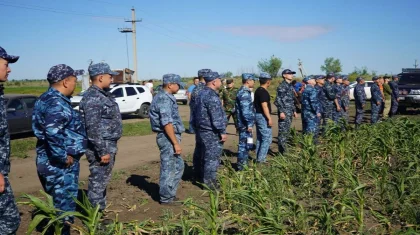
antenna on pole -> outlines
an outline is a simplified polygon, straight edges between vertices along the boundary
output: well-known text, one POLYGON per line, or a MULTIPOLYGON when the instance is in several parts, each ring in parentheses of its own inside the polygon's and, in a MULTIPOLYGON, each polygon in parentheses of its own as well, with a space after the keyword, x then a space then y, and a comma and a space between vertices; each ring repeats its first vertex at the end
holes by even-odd
POLYGON ((303 64, 301 60, 299 58, 298 60, 298 68, 300 73, 302 77, 302 80, 305 76, 306 78, 306 72, 303 66, 303 64))

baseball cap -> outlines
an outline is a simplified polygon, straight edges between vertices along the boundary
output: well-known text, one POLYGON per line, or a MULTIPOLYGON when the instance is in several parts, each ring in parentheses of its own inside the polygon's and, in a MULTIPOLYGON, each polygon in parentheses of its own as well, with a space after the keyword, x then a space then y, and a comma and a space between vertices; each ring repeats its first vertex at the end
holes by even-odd
POLYGON ((392 78, 398 78, 398 75, 392 75, 392 78))
POLYGON ((10 63, 14 63, 18 61, 19 57, 20 56, 15 56, 7 54, 6 50, 4 48, 0 47, 0 58, 1 58, 9 62, 10 63))
POLYGON ((315 79, 315 77, 313 76, 306 76, 303 80, 303 82, 307 83, 309 80, 315 79))
POLYGON ((206 82, 210 82, 219 78, 219 79, 221 78, 218 72, 210 72, 205 74, 204 75, 204 79, 206 82))
POLYGON ((234 82, 234 80, 232 79, 227 79, 226 82, 228 84, 230 84, 234 82))
POLYGON ((259 78, 262 79, 272 79, 271 75, 265 72, 261 72, 263 73, 260 73, 259 78))
POLYGON ((257 80, 257 79, 254 74, 250 73, 244 73, 242 74, 242 78, 243 82, 245 80, 257 80))
POLYGON ((89 74, 89 76, 93 77, 95 76, 104 74, 117 75, 120 73, 116 72, 115 72, 111 70, 109 65, 107 63, 103 63, 103 62, 101 63, 93 64, 89 66, 88 70, 89 74))
POLYGON ((372 81, 375 81, 379 79, 379 77, 377 76, 373 76, 372 79, 372 81))
POLYGON ((356 81, 359 82, 365 79, 361 77, 357 77, 356 81))
POLYGON ((326 75, 327 79, 334 77, 335 77, 335 74, 332 72, 331 72, 326 75))
POLYGON ((50 69, 47 76, 47 79, 50 84, 53 84, 65 79, 66 78, 70 76, 74 76, 76 77, 84 74, 84 70, 75 70, 70 67, 70 66, 64 64, 60 64, 52 67, 50 69))
POLYGON ((184 85, 181 81, 181 77, 179 75, 175 74, 167 74, 163 75, 163 84, 177 84, 182 86, 184 85))
POLYGON ((296 74, 296 72, 289 69, 286 69, 282 71, 282 75, 287 74, 296 74))
POLYGON ((325 79, 325 76, 323 75, 318 75, 314 78, 317 80, 320 80, 325 79))
POLYGON ((212 72, 212 70, 210 69, 202 69, 198 71, 198 77, 203 77, 207 74, 212 72))
POLYGON ((343 81, 347 81, 348 80, 348 76, 344 75, 342 77, 343 81))

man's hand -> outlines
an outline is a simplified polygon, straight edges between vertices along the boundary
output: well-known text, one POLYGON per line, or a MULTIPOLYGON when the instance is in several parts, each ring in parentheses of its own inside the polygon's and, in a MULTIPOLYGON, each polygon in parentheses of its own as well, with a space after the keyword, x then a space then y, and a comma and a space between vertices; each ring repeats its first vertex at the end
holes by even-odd
POLYGON ((366 107, 365 106, 365 104, 362 104, 362 108, 366 107))
POLYGON ((341 107, 340 106, 336 106, 336 110, 339 111, 341 111, 341 107))
POLYGON ((111 159, 110 154, 108 154, 101 157, 101 162, 100 163, 104 164, 108 164, 110 161, 110 157, 111 159))
POLYGON ((271 116, 268 120, 268 127, 272 127, 272 121, 271 116))
POLYGON ((317 113, 317 117, 320 118, 321 117, 321 113, 317 113))
POLYGON ((225 134, 221 134, 221 142, 226 142, 227 139, 227 135, 225 134))
POLYGON ((348 111, 348 107, 344 107, 344 111, 348 111))
POLYGON ((378 107, 381 103, 382 102, 377 102, 378 107))
POLYGON ((400 98, 397 98, 396 101, 399 102, 400 100, 400 98))
POLYGON ((295 111, 294 114, 293 114, 296 119, 298 116, 298 115, 295 111))
POLYGON ((253 130, 253 128, 252 127, 248 127, 247 131, 250 132, 254 131, 253 130))
POLYGON ((280 119, 284 120, 286 118, 285 113, 280 113, 280 119))
POLYGON ((181 146, 178 144, 176 144, 172 147, 174 147, 175 154, 180 155, 182 152, 181 146))
POLYGON ((5 187, 5 181, 4 177, 0 172, 0 194, 4 192, 5 190, 6 185, 5 187))
POLYGON ((67 156, 66 165, 68 167, 70 167, 73 163, 74 161, 72 156, 67 156))

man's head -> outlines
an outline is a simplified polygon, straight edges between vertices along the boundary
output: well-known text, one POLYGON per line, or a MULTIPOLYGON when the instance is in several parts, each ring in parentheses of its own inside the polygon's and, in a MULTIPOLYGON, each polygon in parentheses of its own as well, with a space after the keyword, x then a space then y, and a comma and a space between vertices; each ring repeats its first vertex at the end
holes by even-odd
POLYGON ((296 74, 296 72, 289 69, 286 69, 282 71, 282 77, 289 82, 291 82, 293 79, 294 74, 296 74))
POLYGON ((348 78, 349 77, 345 75, 343 76, 342 77, 342 83, 346 86, 348 86, 350 83, 348 78))
POLYGON ((325 77, 323 75, 319 75, 314 79, 316 79, 316 83, 321 86, 323 86, 325 82, 325 77))
POLYGON ((150 80, 147 82, 152 83, 153 83, 153 80, 150 80))
POLYGON ((234 87, 234 80, 229 78, 229 79, 226 80, 227 88, 231 88, 234 87))
POLYGON ((343 82, 343 77, 339 75, 336 75, 335 78, 335 83, 338 84, 342 84, 343 82))
POLYGON ((222 84, 221 80, 221 76, 216 72, 210 72, 203 75, 206 83, 206 86, 209 87, 214 90, 219 90, 222 84))
POLYGON ((330 82, 334 82, 335 78, 335 74, 331 72, 326 75, 326 80, 330 82))
POLYGON ((205 82, 205 78, 204 80, 205 75, 210 73, 213 71, 210 69, 202 69, 198 71, 198 75, 199 81, 204 82, 205 82))
POLYGON ((84 71, 85 70, 73 70, 70 66, 63 64, 52 66, 48 73, 47 78, 48 81, 52 87, 53 87, 66 96, 71 96, 73 93, 76 87, 77 81, 77 76, 83 75, 84 71))
POLYGON ((392 78, 393 81, 398 81, 399 79, 398 75, 393 75, 392 78))
POLYGON ((364 84, 365 82, 364 78, 360 77, 359 76, 356 80, 357 83, 360 84, 364 84))
POLYGON ((113 80, 112 76, 118 75, 118 72, 115 72, 111 70, 109 65, 106 63, 96 63, 98 64, 93 64, 89 66, 88 70, 90 78, 92 81, 92 83, 102 89, 106 89, 109 88, 113 80))
POLYGON ((193 79, 193 83, 194 85, 198 85, 199 81, 199 78, 198 77, 194 77, 193 79))
POLYGON ((383 83, 384 85, 384 77, 382 76, 381 75, 378 79, 378 83, 382 85, 383 83))
POLYGON ((313 76, 308 76, 304 78, 303 81, 304 83, 314 86, 316 84, 315 77, 313 76))
POLYGON ((376 83, 377 84, 379 84, 380 80, 379 82, 379 77, 377 76, 373 76, 372 79, 372 81, 376 83))
POLYGON ((166 74, 164 75, 163 76, 163 88, 167 91, 172 94, 176 94, 179 90, 181 85, 183 85, 181 81, 181 77, 179 75, 173 74, 166 74))
POLYGON ((265 84, 268 88, 270 86, 272 78, 271 75, 265 72, 261 72, 263 73, 260 73, 259 80, 261 86, 265 86, 265 84))
POLYGON ((243 73, 242 76, 242 81, 243 85, 249 88, 253 88, 255 83, 256 78, 255 78, 254 74, 248 73, 243 73))
POLYGON ((8 75, 11 71, 9 64, 17 62, 19 58, 19 56, 16 56, 8 55, 6 51, 1 47, 0 48, 0 82, 6 82, 8 78, 8 75))

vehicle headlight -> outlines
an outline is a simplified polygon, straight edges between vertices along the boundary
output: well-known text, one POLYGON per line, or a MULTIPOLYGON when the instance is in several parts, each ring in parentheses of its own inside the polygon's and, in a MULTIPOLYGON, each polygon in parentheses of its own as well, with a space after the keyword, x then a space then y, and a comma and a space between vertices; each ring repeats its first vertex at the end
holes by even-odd
POLYGON ((415 89, 411 90, 409 94, 412 95, 420 95, 420 90, 413 90, 415 89))

